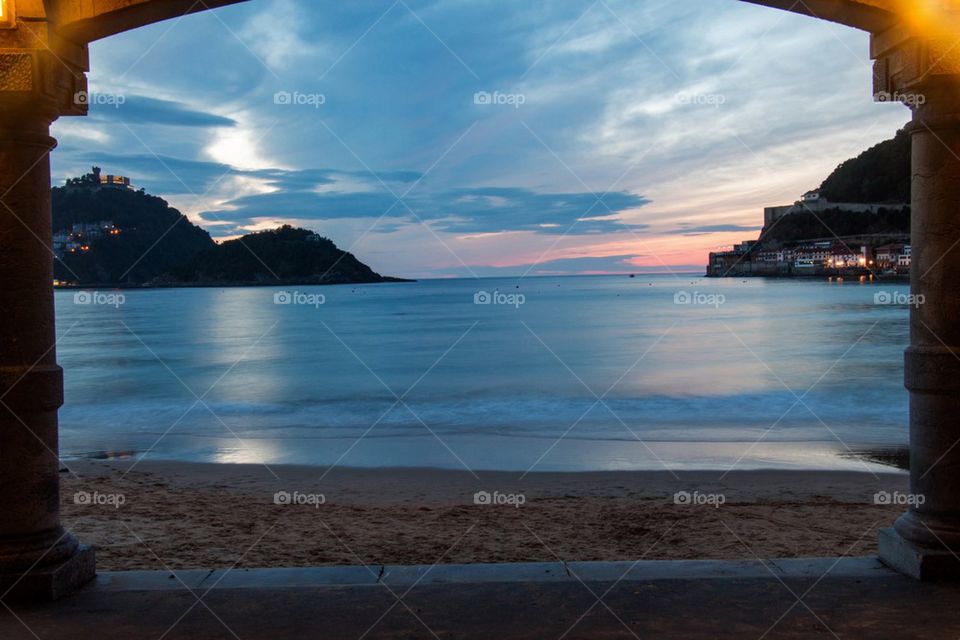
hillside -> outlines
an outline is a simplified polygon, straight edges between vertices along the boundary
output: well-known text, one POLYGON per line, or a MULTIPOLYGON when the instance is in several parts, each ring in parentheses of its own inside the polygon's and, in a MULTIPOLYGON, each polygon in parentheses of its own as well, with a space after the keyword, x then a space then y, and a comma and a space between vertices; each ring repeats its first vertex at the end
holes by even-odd
POLYGON ((844 211, 836 209, 817 213, 799 212, 785 217, 761 233, 759 240, 762 248, 774 248, 791 245, 801 241, 832 240, 837 237, 852 239, 857 238, 872 238, 872 242, 884 243, 883 237, 893 241, 910 234, 910 212, 908 207, 891 205, 891 209, 885 209, 875 213, 844 211))
POLYGON ((379 275, 350 253, 340 250, 331 240, 319 236, 308 230, 284 226, 278 229, 253 233, 201 251, 175 276, 181 282, 244 282, 253 283, 288 282, 326 284, 353 283, 371 283, 394 280, 379 275))
POLYGON ((372 283, 397 280, 381 276, 351 254, 340 250, 332 241, 307 230, 288 227, 251 234, 220 244, 215 243, 207 232, 196 225, 162 199, 130 188, 128 182, 112 183, 113 176, 102 176, 96 166, 92 173, 67 181, 66 185, 52 189, 52 200, 55 262, 54 277, 62 282, 78 285, 144 286, 278 284, 317 284, 372 283))
POLYGON ((819 190, 821 196, 832 203, 875 204, 889 204, 889 208, 882 209, 876 213, 859 212, 835 208, 817 212, 807 211, 794 212, 761 231, 758 248, 770 249, 793 245, 798 243, 838 237, 867 242, 897 241, 910 234, 911 138, 905 131, 899 131, 894 138, 880 143, 838 166, 823 182, 819 190))
POLYGON ((216 246, 207 232, 191 223, 188 219, 162 199, 137 190, 111 188, 95 189, 75 187, 54 188, 52 194, 53 232, 67 234, 76 225, 98 225, 102 222, 110 222, 120 232, 115 235, 107 233, 96 237, 96 233, 81 233, 75 238, 89 250, 64 251, 55 263, 55 277, 61 280, 85 283, 144 283, 159 277, 184 263, 201 251, 216 246))
POLYGON ((911 198, 911 136, 901 129, 893 139, 885 141, 872 147, 855 158, 845 161, 820 186, 820 194, 831 202, 862 203, 891 203, 902 204, 909 203, 911 198))

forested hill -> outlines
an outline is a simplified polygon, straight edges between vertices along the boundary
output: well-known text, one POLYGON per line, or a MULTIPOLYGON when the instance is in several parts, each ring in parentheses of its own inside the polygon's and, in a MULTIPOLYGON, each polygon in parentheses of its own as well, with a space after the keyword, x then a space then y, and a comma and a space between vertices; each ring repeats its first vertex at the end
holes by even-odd
POLYGON ((350 253, 341 250, 330 240, 308 230, 288 227, 251 234, 217 245, 207 233, 162 199, 131 188, 124 182, 114 183, 111 176, 101 177, 99 168, 94 168, 93 173, 67 181, 66 186, 52 189, 55 279, 72 285, 156 286, 199 285, 376 283, 397 280, 381 276, 350 253))
POLYGON ((855 158, 845 161, 824 181, 820 188, 821 196, 832 202, 844 203, 907 204, 911 202, 911 136, 901 129, 893 139, 885 141, 872 147, 855 158))
POLYGON ((342 251, 330 240, 308 230, 284 226, 277 229, 253 233, 199 252, 178 276, 181 282, 243 282, 268 284, 272 282, 323 283, 371 283, 397 280, 379 275, 349 252, 342 251))

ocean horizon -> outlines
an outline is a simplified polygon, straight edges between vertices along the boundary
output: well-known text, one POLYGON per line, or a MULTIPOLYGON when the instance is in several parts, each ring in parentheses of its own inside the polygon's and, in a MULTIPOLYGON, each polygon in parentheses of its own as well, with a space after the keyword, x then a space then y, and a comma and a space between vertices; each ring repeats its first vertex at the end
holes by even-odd
POLYGON ((902 354, 908 338, 907 284, 842 284, 810 280, 708 279, 691 274, 637 275, 419 280, 412 283, 331 286, 57 291, 59 361, 65 369, 66 402, 60 413, 62 456, 359 467, 419 467, 530 472, 650 469, 754 469, 758 468, 877 469, 850 454, 863 450, 905 446, 908 421, 902 354))

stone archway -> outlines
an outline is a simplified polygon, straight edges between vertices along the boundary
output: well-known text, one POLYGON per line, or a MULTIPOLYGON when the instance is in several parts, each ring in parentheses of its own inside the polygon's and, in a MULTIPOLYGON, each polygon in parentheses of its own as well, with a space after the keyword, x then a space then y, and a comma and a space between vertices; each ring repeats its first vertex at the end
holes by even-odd
MULTIPOLYGON (((49 134, 50 124, 62 115, 86 115, 85 89, 89 42, 158 21, 246 0, 0 0, 0 245, 0 303, 6 327, 0 339, 0 594, 15 586, 14 594, 36 599, 53 599, 91 580, 96 570, 92 550, 79 544, 60 524, 57 411, 63 401, 62 371, 56 363, 52 280, 49 154, 56 144, 49 134)), ((875 61, 875 92, 886 98, 916 98, 913 121, 913 289, 927 299, 925 305, 912 311, 911 343, 906 355, 906 383, 911 395, 912 492, 926 496, 925 503, 902 516, 894 529, 881 534, 881 554, 890 565, 919 579, 960 575, 960 487, 960 357, 960 222, 953 205, 960 193, 960 3, 953 0, 743 0, 856 27, 871 32, 871 53, 875 61)))

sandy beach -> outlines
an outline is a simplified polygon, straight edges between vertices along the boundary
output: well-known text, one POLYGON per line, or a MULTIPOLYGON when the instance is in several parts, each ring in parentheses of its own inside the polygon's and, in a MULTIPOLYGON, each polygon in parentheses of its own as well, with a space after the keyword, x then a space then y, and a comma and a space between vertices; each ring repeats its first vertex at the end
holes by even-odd
POLYGON ((533 473, 520 480, 518 473, 450 471, 427 469, 363 469, 181 463, 125 460, 97 461, 71 461, 61 474, 63 523, 83 541, 96 546, 100 570, 342 565, 349 564, 407 564, 711 558, 717 559, 867 555, 876 551, 876 529, 889 526, 905 507, 874 504, 877 492, 906 492, 907 474, 805 471, 688 472, 533 473))

